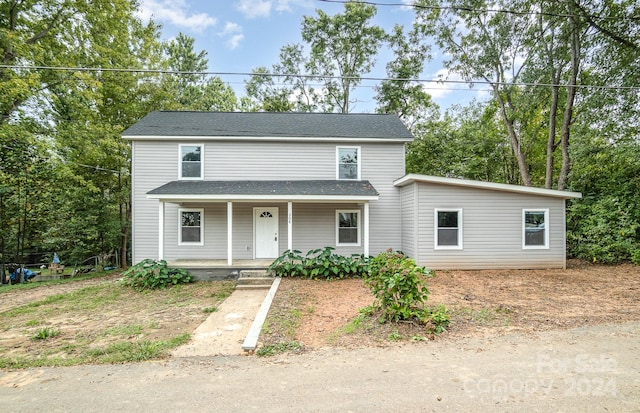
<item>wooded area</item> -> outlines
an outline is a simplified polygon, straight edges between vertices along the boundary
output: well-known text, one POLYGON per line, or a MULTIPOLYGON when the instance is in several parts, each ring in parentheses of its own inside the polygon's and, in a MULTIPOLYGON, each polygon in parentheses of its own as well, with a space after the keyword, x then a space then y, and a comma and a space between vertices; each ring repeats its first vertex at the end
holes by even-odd
POLYGON ((343 13, 330 16, 320 10, 301 21, 302 44, 282 45, 279 63, 255 69, 245 85, 245 96, 237 97, 233 89, 218 77, 204 74, 208 67, 207 53, 194 51, 194 39, 184 35, 163 43, 159 24, 137 19, 135 0, 47 0, 37 1, 11 0, 0 3, 0 263, 49 259, 55 251, 70 265, 91 256, 118 252, 126 264, 130 237, 130 148, 119 134, 151 110, 276 111, 310 111, 351 112, 354 103, 352 93, 372 68, 383 48, 394 51, 394 59, 385 63, 388 77, 376 87, 377 111, 399 114, 417 138, 407 149, 408 172, 582 191, 583 199, 570 202, 568 213, 568 255, 599 262, 640 261, 640 12, 637 1, 584 0, 546 1, 419 0, 414 4, 415 25, 387 31, 371 23, 378 9, 370 3, 345 2, 343 13), (441 111, 433 102, 420 76, 435 46, 447 54, 446 67, 473 85, 490 88, 491 99, 441 111))

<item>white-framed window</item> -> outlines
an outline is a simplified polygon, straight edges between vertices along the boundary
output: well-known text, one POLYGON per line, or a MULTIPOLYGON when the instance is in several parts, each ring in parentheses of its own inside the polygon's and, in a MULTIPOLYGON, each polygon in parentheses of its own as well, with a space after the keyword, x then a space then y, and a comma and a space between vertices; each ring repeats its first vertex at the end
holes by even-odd
POLYGON ((201 208, 181 208, 179 211, 179 222, 178 241, 179 245, 204 245, 204 210, 201 208))
POLYGON ((360 147, 344 147, 338 146, 336 149, 336 158, 337 180, 360 180, 361 172, 361 157, 360 155, 361 151, 360 147))
POLYGON ((434 209, 434 249, 463 249, 463 213, 461 208, 443 208, 441 209, 434 209))
POLYGON ((336 210, 336 246, 360 246, 360 234, 361 230, 360 217, 360 210, 336 210))
POLYGON ((195 180, 203 179, 204 173, 204 144, 179 144, 179 179, 188 180, 192 179, 195 180))
POLYGON ((523 209, 522 229, 523 249, 549 249, 549 209, 523 209))

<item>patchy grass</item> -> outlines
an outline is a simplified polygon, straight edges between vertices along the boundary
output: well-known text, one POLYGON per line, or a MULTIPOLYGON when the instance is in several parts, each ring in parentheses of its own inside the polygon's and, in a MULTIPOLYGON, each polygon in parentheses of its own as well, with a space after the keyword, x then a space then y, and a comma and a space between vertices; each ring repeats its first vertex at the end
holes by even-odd
POLYGON ((303 345, 296 340, 296 333, 301 324, 302 318, 304 311, 313 312, 314 308, 304 301, 304 297, 298 294, 294 291, 281 292, 276 294, 267 318, 262 328, 261 335, 262 340, 261 347, 256 352, 257 355, 264 356, 275 354, 281 352, 286 351, 290 343, 297 343, 300 347, 298 351, 302 349, 303 345))
POLYGON ((48 366, 65 366, 89 363, 117 363, 159 359, 167 356, 172 349, 189 341, 191 332, 208 316, 207 309, 217 308, 224 298, 228 297, 236 286, 234 282, 199 282, 159 290, 138 292, 113 280, 106 281, 55 294, 45 295, 46 290, 14 289, 12 294, 26 295, 22 297, 7 295, 7 299, 22 298, 9 310, 0 313, 0 368, 22 368, 48 366), (27 295, 31 295, 34 300, 26 301, 27 295))

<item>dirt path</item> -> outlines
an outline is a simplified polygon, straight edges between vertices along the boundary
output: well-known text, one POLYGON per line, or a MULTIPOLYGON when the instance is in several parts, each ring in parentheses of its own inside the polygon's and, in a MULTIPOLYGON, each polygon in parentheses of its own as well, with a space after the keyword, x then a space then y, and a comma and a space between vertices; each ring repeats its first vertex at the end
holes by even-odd
POLYGON ((527 334, 511 333, 489 339, 480 337, 461 338, 454 342, 438 341, 381 348, 374 347, 353 349, 332 348, 264 359, 240 356, 176 359, 163 362, 62 368, 46 368, 0 373, 0 398, 3 410, 37 412, 63 411, 68 412, 208 411, 341 412, 517 412, 639 412, 640 401, 640 323, 634 322, 527 334))

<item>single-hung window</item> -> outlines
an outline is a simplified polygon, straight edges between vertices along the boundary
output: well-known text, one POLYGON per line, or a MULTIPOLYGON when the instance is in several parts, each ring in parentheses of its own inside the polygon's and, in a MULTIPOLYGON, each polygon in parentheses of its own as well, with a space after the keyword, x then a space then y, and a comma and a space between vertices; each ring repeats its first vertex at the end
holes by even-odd
POLYGON ((542 209, 538 210, 523 210, 523 249, 549 249, 549 228, 548 221, 549 209, 542 209))
POLYGON ((462 249, 462 209, 435 209, 434 220, 435 220, 434 237, 434 241, 435 249, 462 249))
POLYGON ((179 209, 179 245, 204 245, 204 216, 203 209, 179 209))
POLYGON ((356 246, 360 245, 360 210, 337 210, 336 213, 337 226, 336 235, 336 243, 338 246, 347 245, 356 246))
POLYGON ((360 147, 337 147, 337 179, 342 180, 359 180, 361 167, 360 162, 360 147))
POLYGON ((179 179, 203 179, 203 152, 204 148, 202 144, 180 144, 179 179))

